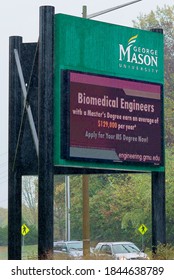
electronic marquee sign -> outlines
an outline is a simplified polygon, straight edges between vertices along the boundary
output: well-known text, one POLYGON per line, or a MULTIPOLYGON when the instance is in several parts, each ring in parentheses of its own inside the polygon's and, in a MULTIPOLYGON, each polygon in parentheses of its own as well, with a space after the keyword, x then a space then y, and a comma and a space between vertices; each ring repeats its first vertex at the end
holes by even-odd
POLYGON ((80 72, 70 71, 62 71, 62 120, 61 118, 63 140, 61 146, 61 157, 68 160, 85 161, 120 163, 124 165, 134 164, 159 166, 163 165, 163 149, 161 140, 163 136, 162 123, 163 110, 162 105, 162 88, 159 84, 136 81, 100 75, 89 74, 80 72))

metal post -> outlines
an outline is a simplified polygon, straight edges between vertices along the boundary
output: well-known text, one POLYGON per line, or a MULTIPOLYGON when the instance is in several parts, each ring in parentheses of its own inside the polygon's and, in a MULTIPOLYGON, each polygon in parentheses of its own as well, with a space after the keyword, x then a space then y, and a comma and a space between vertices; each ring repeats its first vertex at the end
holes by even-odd
POLYGON ((89 187, 88 189, 89 181, 89 176, 87 175, 83 175, 82 179, 83 181, 83 253, 84 257, 86 257, 90 255, 90 231, 89 206, 89 187))
POLYGON ((160 244, 166 244, 166 221, 165 200, 165 173, 163 172, 153 172, 152 175, 152 252, 155 253, 157 252, 157 246, 160 244))
POLYGON ((65 212, 66 212, 65 218, 66 224, 65 235, 65 239, 68 241, 70 241, 70 183, 69 176, 66 175, 65 178, 65 210, 66 208, 65 212))
POLYGON ((20 56, 20 52, 22 41, 22 37, 12 36, 9 40, 9 149, 8 184, 8 260, 21 260, 21 200, 21 179, 20 168, 18 168, 19 163, 20 159, 20 150, 18 154, 15 165, 14 167, 13 165, 17 143, 20 126, 22 110, 22 106, 21 91, 17 69, 15 61, 14 49, 17 49, 20 56))
POLYGON ((38 173, 39 176, 38 181, 39 194, 38 203, 38 255, 39 259, 51 259, 53 251, 53 180, 54 176, 53 165, 53 57, 54 35, 54 7, 50 6, 42 6, 40 9, 39 34, 39 71, 38 75, 39 79, 38 111, 39 143, 38 173))
POLYGON ((82 13, 83 17, 89 19, 105 14, 121 8, 124 8, 125 7, 136 3, 141 1, 143 0, 135 0, 133 1, 119 5, 119 6, 114 7, 104 10, 100 11, 90 15, 87 15, 87 7, 85 6, 83 6, 83 10, 82 13))
POLYGON ((85 4, 82 8, 82 16, 83 18, 87 18, 87 6, 85 4))
MULTIPOLYGON (((166 220, 165 199, 165 172, 152 172, 152 252, 155 253, 157 252, 157 246, 160 244, 166 244, 166 220)), ((163 29, 159 28, 155 28, 150 31, 155 32, 163 34, 163 29)))

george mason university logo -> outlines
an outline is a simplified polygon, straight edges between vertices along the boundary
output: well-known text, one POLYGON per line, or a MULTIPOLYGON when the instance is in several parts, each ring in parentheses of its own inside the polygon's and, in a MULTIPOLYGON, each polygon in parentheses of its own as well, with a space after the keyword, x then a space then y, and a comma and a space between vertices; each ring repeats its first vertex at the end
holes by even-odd
POLYGON ((143 47, 137 44, 138 34, 133 36, 128 40, 128 41, 127 45, 119 44, 119 68, 128 68, 134 70, 142 71, 147 72, 158 73, 158 51, 157 49, 149 48, 143 46, 143 47))

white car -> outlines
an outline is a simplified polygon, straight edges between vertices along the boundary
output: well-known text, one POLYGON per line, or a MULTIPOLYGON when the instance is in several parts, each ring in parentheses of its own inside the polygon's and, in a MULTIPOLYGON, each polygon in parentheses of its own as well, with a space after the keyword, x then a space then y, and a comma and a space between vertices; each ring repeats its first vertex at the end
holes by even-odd
POLYGON ((95 248, 95 253, 101 255, 109 255, 113 257, 114 259, 119 260, 147 260, 148 258, 147 254, 146 254, 139 249, 134 243, 130 242, 101 242, 97 244, 95 248))

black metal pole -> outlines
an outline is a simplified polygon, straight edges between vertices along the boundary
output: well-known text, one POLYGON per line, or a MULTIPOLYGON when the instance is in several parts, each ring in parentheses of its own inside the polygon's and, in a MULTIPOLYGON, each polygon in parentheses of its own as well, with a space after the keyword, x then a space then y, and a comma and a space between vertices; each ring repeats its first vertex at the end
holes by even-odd
POLYGON ((54 35, 54 7, 50 6, 42 6, 40 9, 39 38, 39 71, 38 75, 39 79, 38 108, 39 146, 38 171, 39 179, 39 188, 38 211, 38 255, 39 259, 48 259, 52 258, 53 244, 53 180, 54 176, 53 165, 53 57, 54 35))
MULTIPOLYGON (((157 246, 160 244, 166 245, 166 219, 165 198, 165 172, 152 172, 152 252, 155 254, 157 251, 157 246)), ((150 31, 163 34, 163 29, 161 28, 154 28, 150 31)))
POLYGON ((9 164, 8 169, 8 202, 8 260, 21 260, 21 200, 21 177, 19 165, 20 155, 20 151, 18 151, 18 155, 14 166, 15 151, 17 146, 17 142, 20 125, 21 120, 22 106, 21 99, 22 101, 21 91, 17 69, 15 61, 14 49, 17 49, 20 56, 20 52, 22 41, 22 37, 14 36, 9 38, 9 126, 8 153, 9 151, 8 160, 9 164))
POLYGON ((152 175, 152 252, 155 253, 157 252, 157 246, 160 244, 166 245, 166 219, 165 198, 165 172, 153 172, 152 175))

